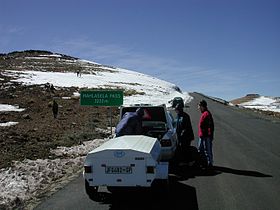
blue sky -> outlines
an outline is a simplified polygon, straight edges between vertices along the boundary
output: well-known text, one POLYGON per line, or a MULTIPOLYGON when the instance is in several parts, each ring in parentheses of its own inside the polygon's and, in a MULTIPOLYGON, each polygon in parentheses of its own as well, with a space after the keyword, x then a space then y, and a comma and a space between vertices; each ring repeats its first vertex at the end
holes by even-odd
POLYGON ((182 90, 190 92, 195 91, 229 100, 243 96, 249 93, 256 93, 269 96, 280 96, 280 0, 274 0, 76 0, 50 0, 46 1, 30 0, 0 0, 0 53, 33 49, 49 50, 101 63, 137 71, 163 79, 178 85, 182 90))

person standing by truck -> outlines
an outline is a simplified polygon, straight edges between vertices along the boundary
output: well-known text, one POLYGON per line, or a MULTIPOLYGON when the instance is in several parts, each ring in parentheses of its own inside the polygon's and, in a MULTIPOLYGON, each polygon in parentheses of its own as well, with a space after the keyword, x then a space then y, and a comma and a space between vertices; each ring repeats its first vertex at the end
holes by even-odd
POLYGON ((179 103, 178 103, 175 108, 175 110, 177 114, 177 121, 176 130, 179 141, 179 144, 184 148, 185 148, 191 145, 191 141, 194 140, 194 136, 190 117, 187 113, 183 111, 183 104, 179 103))
POLYGON ((144 115, 144 110, 143 108, 139 108, 134 112, 126 112, 123 116, 119 123, 117 124, 115 132, 117 137, 125 135, 141 135, 142 133, 142 119, 144 115))
POLYGON ((203 153, 206 157, 207 158, 208 168, 211 168, 213 165, 213 159, 212 144, 214 136, 214 123, 212 115, 208 109, 206 100, 203 100, 199 102, 198 107, 201 113, 201 115, 198 128, 198 133, 199 137, 198 148, 199 152, 203 153))
POLYGON ((177 150, 177 157, 181 160, 190 160, 190 151, 191 141, 195 140, 194 139, 193 129, 192 128, 190 116, 183 110, 184 105, 182 103, 178 103, 175 107, 175 110, 177 114, 177 118, 176 129, 179 145, 179 147, 177 150))

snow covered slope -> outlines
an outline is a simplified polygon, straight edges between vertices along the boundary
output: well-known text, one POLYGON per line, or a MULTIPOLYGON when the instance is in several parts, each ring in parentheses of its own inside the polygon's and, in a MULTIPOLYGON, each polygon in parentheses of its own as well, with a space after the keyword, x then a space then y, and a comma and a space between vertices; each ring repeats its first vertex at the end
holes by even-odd
POLYGON ((246 108, 259 109, 265 111, 267 111, 280 112, 280 98, 278 97, 274 97, 260 96, 248 102, 242 103, 238 105, 245 107, 246 108))
POLYGON ((124 89, 124 104, 146 103, 155 104, 168 104, 168 101, 175 97, 182 97, 187 101, 192 100, 188 93, 182 93, 176 85, 170 83, 144 74, 124 69, 105 66, 93 62, 82 60, 63 60, 58 56, 51 56, 44 57, 42 54, 37 57, 25 58, 40 61, 44 58, 46 62, 46 59, 57 59, 65 64, 71 65, 75 64, 81 66, 81 76, 77 76, 76 72, 62 71, 54 71, 36 70, 36 71, 27 69, 21 70, 6 70, 5 74, 16 77, 14 81, 23 83, 27 85, 42 84, 50 83, 57 87, 70 87, 72 86, 82 88, 107 89, 124 89))

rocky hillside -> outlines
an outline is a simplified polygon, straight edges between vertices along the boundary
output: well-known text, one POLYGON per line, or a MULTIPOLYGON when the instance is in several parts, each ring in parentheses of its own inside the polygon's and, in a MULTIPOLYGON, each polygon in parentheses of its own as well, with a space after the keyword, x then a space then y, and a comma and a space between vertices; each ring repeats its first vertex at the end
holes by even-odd
MULTIPOLYGON (((10 70, 17 70, 21 71, 28 70, 75 72, 82 69, 84 72, 90 69, 98 68, 102 65, 92 63, 89 67, 81 67, 76 58, 60 54, 56 54, 46 51, 32 51, 16 52, 0 55, 0 104, 10 104, 25 109, 21 112, 13 111, 0 111, 0 168, 6 167, 11 165, 12 161, 16 160, 46 158, 56 158, 50 152, 50 148, 55 148, 58 146, 70 146, 80 144, 84 141, 97 138, 103 138, 109 135, 108 129, 109 125, 109 110, 104 107, 81 107, 78 98, 73 97, 73 92, 78 92, 78 87, 58 88, 51 90, 47 85, 23 85, 15 81, 16 76, 7 75, 3 71, 10 70), (59 105, 58 118, 54 119, 52 111, 52 105, 53 99, 56 99, 59 105), (18 124, 13 126, 4 126, 8 122, 18 122, 18 124)), ((113 108, 113 123, 116 123, 118 119, 118 108, 113 108)))
POLYGON ((260 95, 258 94, 247 94, 246 96, 236 99, 229 101, 233 104, 236 105, 241 104, 246 102, 251 101, 256 98, 260 97, 260 95))
POLYGON ((84 73, 90 72, 91 73, 97 72, 102 70, 102 67, 107 67, 107 66, 91 62, 89 66, 82 65, 77 58, 62 54, 49 52, 50 51, 36 50, 29 50, 25 51, 17 51, 6 54, 0 54, 0 70, 36 70, 41 71, 64 72, 76 72, 81 71, 84 73))
POLYGON ((257 112, 263 115, 266 115, 279 118, 280 116, 280 99, 279 97, 275 97, 261 96, 258 94, 248 94, 244 97, 242 97, 231 101, 232 104, 243 109, 254 110, 252 111, 257 112))
MULTIPOLYGON (((55 158, 50 153, 50 148, 55 148, 58 146, 69 146, 80 144, 84 141, 108 136, 109 118, 109 110, 105 107, 82 107, 79 103, 79 98, 72 94, 79 92, 80 88, 92 88, 120 89, 124 90, 125 103, 164 103, 177 96, 190 98, 187 93, 182 93, 179 87, 175 85, 144 74, 87 61, 61 54, 47 51, 31 50, 19 52, 14 52, 6 54, 0 54, 0 105, 12 105, 17 107, 24 111, 0 110, 0 168, 10 166, 13 160, 33 159, 42 158, 55 158), (58 104, 58 118, 55 119, 52 112, 52 106, 54 98, 58 104)), ((113 108, 113 127, 119 119, 118 108, 113 108)))

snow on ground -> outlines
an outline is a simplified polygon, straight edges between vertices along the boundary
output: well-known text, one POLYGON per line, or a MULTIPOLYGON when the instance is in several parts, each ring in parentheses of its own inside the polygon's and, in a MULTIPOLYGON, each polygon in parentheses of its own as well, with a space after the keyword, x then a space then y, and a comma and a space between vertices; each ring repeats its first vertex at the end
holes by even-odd
POLYGON ((80 59, 76 61, 79 62, 83 64, 84 63, 92 64, 102 66, 101 64, 87 60, 83 59, 80 59))
POLYGON ((0 123, 0 127, 7 127, 12 126, 18 124, 18 122, 14 122, 10 121, 12 122, 6 122, 0 123))
POLYGON ((59 147, 51 152, 54 154, 61 157, 56 159, 45 159, 29 160, 27 159, 22 162, 14 162, 12 167, 0 170, 0 209, 17 209, 25 206, 24 202, 32 200, 33 204, 35 198, 42 193, 49 191, 56 190, 53 188, 58 188, 64 183, 66 183, 82 171, 84 161, 86 154, 106 141, 106 139, 96 139, 94 140, 85 142, 81 145, 69 148, 65 147, 59 147))
POLYGON ((0 112, 4 112, 15 111, 20 112, 26 110, 22 108, 19 108, 19 106, 10 105, 6 104, 0 104, 0 112))
MULTIPOLYGON (((62 56, 58 54, 48 54, 44 55, 37 55, 40 57, 48 57, 46 58, 51 57, 61 58, 62 56)), ((36 56, 36 58, 37 58, 37 57, 36 56)))
POLYGON ((128 70, 116 68, 102 67, 103 71, 93 72, 96 74, 82 74, 82 77, 77 77, 75 73, 67 72, 64 73, 60 72, 23 71, 17 71, 7 70, 5 74, 12 76, 16 76, 15 82, 20 82, 29 85, 50 83, 57 87, 68 87, 91 88, 123 89, 128 91, 131 90, 135 90, 138 94, 127 97, 124 97, 124 105, 140 103, 161 104, 168 104, 168 101, 175 97, 181 97, 188 101, 191 97, 188 93, 181 93, 175 90, 175 85, 165 81, 143 74, 128 70))
POLYGON ((257 109, 264 110, 262 111, 267 111, 280 112, 280 99, 278 98, 262 96, 259 97, 254 99, 254 100, 240 104, 242 106, 246 108, 257 109))
MULTIPOLYGON (((19 106, 17 106, 6 104, 0 104, 0 112, 8 112, 13 111, 20 112, 26 110, 22 108, 19 108, 19 106)), ((0 122, 0 127, 7 127, 12 126, 18 124, 18 122, 0 122)))

